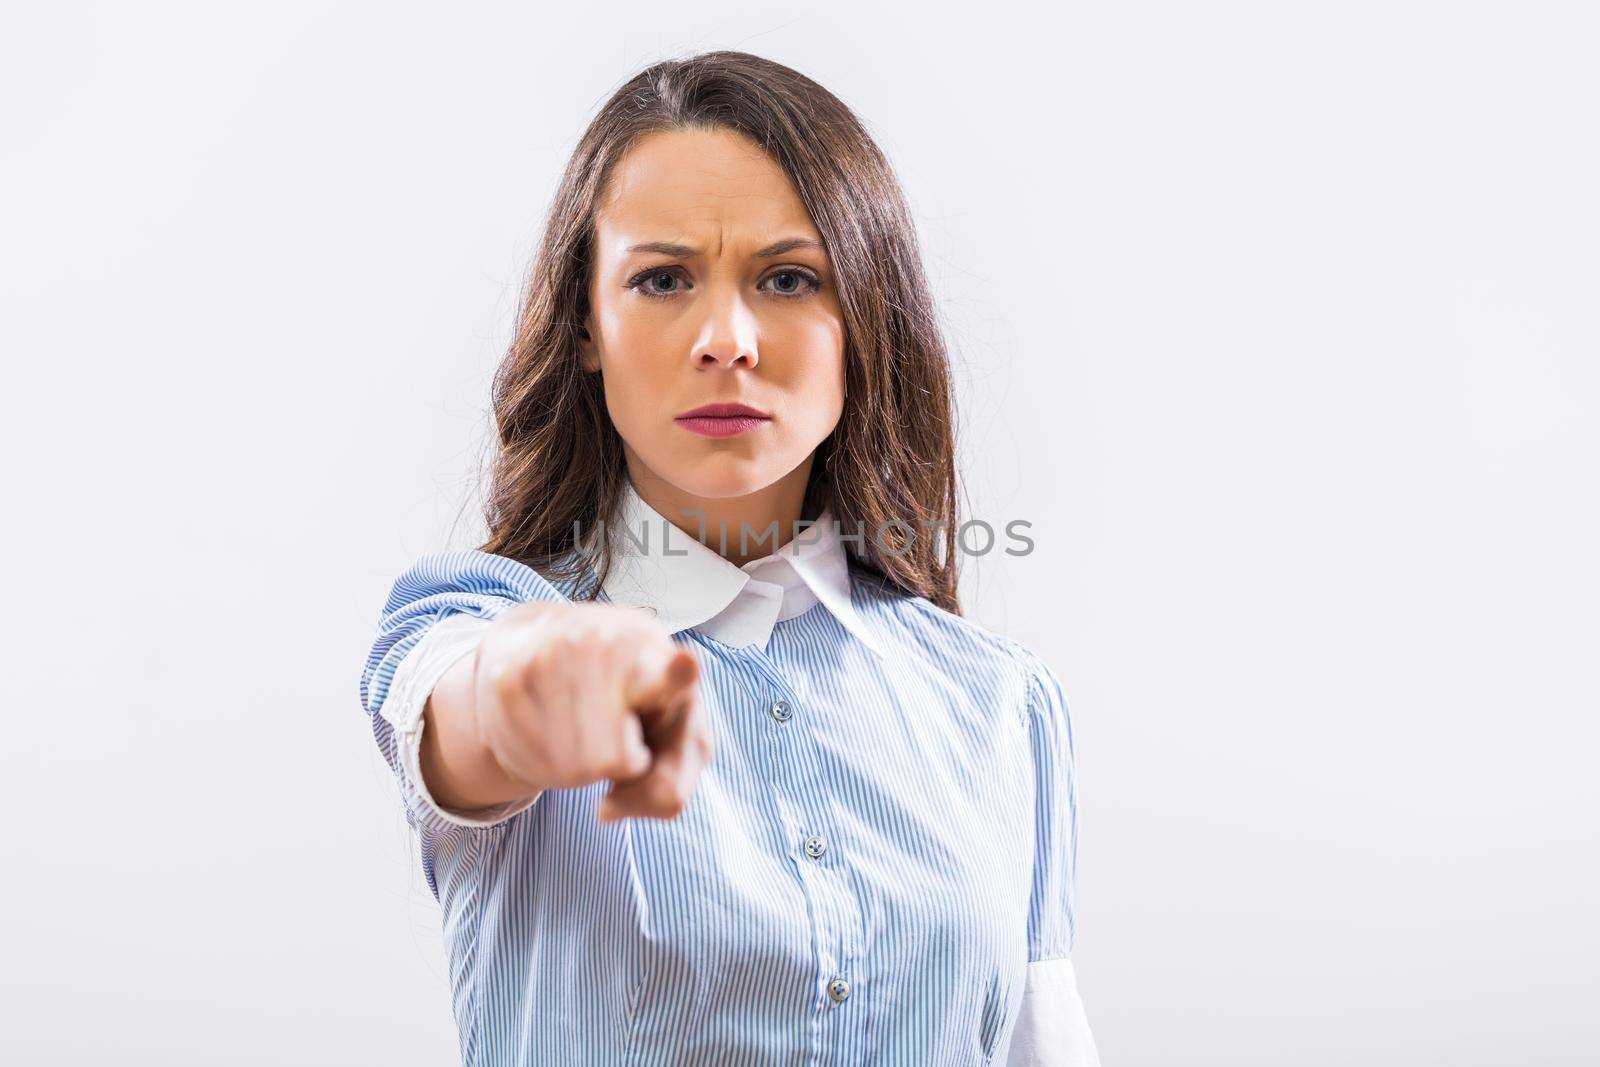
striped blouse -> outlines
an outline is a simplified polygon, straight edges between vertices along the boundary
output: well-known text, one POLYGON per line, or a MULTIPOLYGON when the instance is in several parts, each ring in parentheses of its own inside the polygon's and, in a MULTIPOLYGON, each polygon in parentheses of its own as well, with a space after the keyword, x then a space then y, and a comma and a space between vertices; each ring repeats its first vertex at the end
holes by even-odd
POLYGON ((528 600, 569 600, 593 587, 552 581, 513 559, 471 550, 427 554, 398 578, 384 606, 359 688, 378 746, 395 773, 429 887, 439 901, 464 1067, 536 1064, 868 1064, 1098 1067, 1072 968, 1077 819, 1072 729, 1059 678, 1020 643, 882 584, 851 562, 830 513, 772 554, 739 567, 672 526, 628 487, 619 527, 624 548, 598 599, 648 608, 697 657, 714 754, 676 819, 596 820, 606 782, 470 812, 448 810, 427 794, 418 765, 423 708, 434 685, 506 607, 528 600))

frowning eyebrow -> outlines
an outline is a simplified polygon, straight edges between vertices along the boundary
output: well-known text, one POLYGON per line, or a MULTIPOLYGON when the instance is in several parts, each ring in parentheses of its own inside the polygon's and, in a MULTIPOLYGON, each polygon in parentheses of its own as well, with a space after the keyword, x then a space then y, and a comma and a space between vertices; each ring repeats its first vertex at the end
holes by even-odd
MULTIPOLYGON (((701 254, 699 250, 687 245, 669 242, 648 242, 631 246, 626 250, 630 253, 654 253, 676 258, 692 258, 701 254)), ((773 258, 799 248, 823 249, 822 244, 814 239, 801 237, 791 237, 773 243, 757 251, 754 255, 759 258, 773 258)))

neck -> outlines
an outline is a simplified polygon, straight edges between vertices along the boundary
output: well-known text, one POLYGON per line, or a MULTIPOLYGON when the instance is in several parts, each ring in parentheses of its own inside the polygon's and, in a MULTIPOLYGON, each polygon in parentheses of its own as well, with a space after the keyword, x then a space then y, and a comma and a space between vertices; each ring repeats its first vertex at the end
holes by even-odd
POLYGON ((793 539, 796 523, 817 517, 802 514, 811 465, 810 457, 798 468, 761 490, 742 496, 709 498, 692 495, 630 460, 629 476, 640 497, 678 529, 738 567, 772 553, 793 539))

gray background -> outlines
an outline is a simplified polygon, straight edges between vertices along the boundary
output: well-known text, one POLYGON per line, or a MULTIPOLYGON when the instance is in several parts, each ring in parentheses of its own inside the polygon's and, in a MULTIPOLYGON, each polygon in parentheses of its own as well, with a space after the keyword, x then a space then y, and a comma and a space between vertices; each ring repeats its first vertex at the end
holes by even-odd
POLYGON ((359 671, 387 584, 416 554, 474 542, 473 480, 487 443, 487 387, 556 173, 595 106, 646 62, 715 47, 743 47, 799 67, 856 107, 894 160, 912 201, 958 368, 969 516, 1034 522, 1035 554, 972 560, 963 585, 970 615, 1039 649, 1062 675, 1075 717, 1081 765, 1078 974, 1106 1064, 1578 1064, 1600 1058, 1596 949, 1597 437, 1600 139, 1594 7, 1529 3, 1141 3, 958 7, 809 2, 795 6, 693 5, 10 5, 0 39, 5 501, 4 840, 0 1058, 10 1062, 447 1064, 456 1053, 438 926, 394 792, 356 697, 359 671))

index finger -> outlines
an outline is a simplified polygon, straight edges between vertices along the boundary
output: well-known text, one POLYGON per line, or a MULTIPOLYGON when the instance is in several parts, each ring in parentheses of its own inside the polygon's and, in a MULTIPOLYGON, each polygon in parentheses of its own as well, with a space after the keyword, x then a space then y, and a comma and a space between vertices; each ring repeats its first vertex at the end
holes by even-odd
POLYGON ((697 691, 691 690, 686 699, 674 709, 661 711, 653 724, 647 725, 647 733, 653 729, 652 747, 656 755, 648 771, 640 778, 618 786, 608 793, 602 810, 613 818, 635 815, 672 817, 689 798, 697 778, 711 754, 711 745, 704 711, 697 691))
POLYGON ((685 702, 696 686, 699 673, 699 662, 688 648, 674 647, 667 655, 658 670, 653 663, 639 671, 646 676, 635 683, 627 697, 628 702, 645 720, 647 738, 651 719, 674 712, 685 702))

